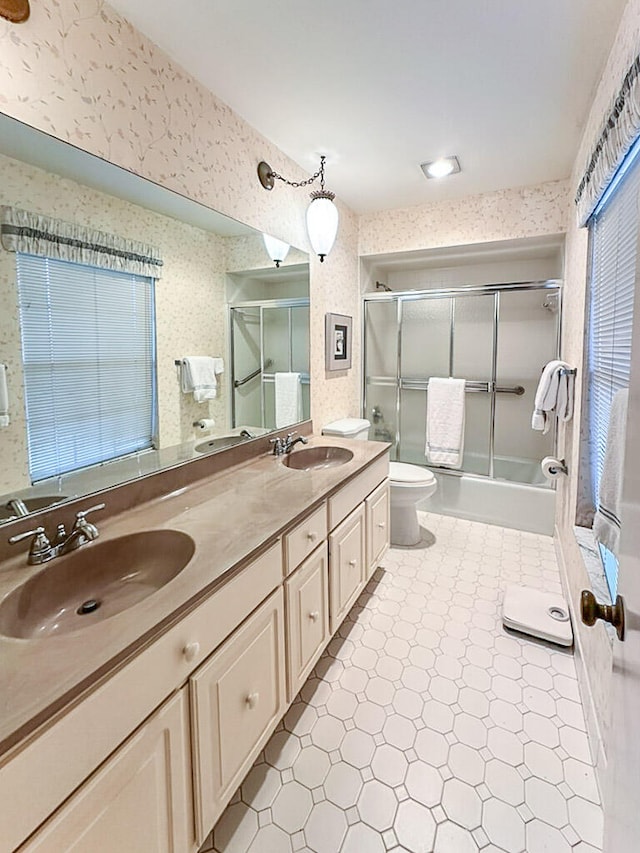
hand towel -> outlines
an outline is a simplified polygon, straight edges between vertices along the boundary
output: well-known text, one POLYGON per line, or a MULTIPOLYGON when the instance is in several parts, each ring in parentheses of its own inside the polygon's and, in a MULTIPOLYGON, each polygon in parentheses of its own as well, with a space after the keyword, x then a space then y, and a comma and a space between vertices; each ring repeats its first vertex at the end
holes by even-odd
POLYGON ((573 411, 575 374, 567 372, 572 369, 566 362, 559 360, 552 360, 544 368, 536 392, 531 427, 546 434, 550 429, 553 415, 566 422, 572 417, 573 411))
POLYGON ((598 505, 593 524, 593 532, 596 539, 617 556, 619 551, 620 525, 620 507, 622 492, 628 400, 628 388, 615 393, 612 400, 602 475, 599 488, 598 505))
POLYGON ((187 356, 182 359, 181 370, 181 385, 183 393, 193 393, 195 402, 202 402, 215 398, 217 394, 217 383, 216 374, 223 370, 216 370, 216 362, 223 360, 205 356, 187 356))
POLYGON ((464 442, 465 412, 465 379, 430 378, 428 382, 425 455, 430 463, 457 468, 462 465, 464 442))
POLYGON ((9 403, 7 382, 6 375, 6 364, 0 364, 0 428, 9 426, 10 422, 9 411, 9 403))
POLYGON ((275 413, 276 429, 301 421, 302 400, 300 374, 295 372, 289 373, 275 372, 275 413))

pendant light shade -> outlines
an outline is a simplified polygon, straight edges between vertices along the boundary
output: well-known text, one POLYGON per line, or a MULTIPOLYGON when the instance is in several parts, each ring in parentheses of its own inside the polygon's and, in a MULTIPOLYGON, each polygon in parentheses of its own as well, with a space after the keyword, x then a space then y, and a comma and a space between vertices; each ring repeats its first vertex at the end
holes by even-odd
POLYGON ((269 256, 277 268, 281 263, 285 260, 290 248, 289 244, 288 244, 263 232, 263 239, 266 250, 269 256))
MULTIPOLYGON (((321 154, 319 170, 307 180, 299 181, 291 181, 274 171, 268 163, 262 161, 258 164, 257 171, 260 183, 265 190, 272 190, 277 179, 292 187, 301 187, 310 185, 319 177, 321 190, 311 193, 311 202, 306 213, 306 220, 308 237, 314 251, 322 263, 332 248, 336 238, 339 218, 339 214, 334 202, 335 194, 325 189, 324 180, 324 167, 326 156, 321 154)), ((264 235, 265 244, 267 250, 277 266, 284 257, 278 260, 272 252, 267 241, 274 239, 264 235)))
POLYGON ((326 191, 319 191, 311 194, 312 201, 306 211, 306 221, 309 240, 314 251, 319 256, 321 263, 332 248, 336 238, 339 220, 338 210, 333 201, 334 194, 326 191))

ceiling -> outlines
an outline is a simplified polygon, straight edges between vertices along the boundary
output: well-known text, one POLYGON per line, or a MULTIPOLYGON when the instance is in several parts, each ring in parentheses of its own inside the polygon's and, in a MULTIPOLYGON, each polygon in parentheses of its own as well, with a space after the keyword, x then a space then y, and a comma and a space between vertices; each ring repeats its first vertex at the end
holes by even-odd
MULTIPOLYGON (((317 170, 319 153, 327 154, 326 185, 358 213, 413 205, 568 177, 584 123, 626 0, 323 0, 189 0, 110 0, 111 5, 309 173, 317 170), (418 164, 450 154, 458 155, 463 172, 445 179, 427 181, 418 164)), ((283 165, 270 163, 279 172, 283 165)))

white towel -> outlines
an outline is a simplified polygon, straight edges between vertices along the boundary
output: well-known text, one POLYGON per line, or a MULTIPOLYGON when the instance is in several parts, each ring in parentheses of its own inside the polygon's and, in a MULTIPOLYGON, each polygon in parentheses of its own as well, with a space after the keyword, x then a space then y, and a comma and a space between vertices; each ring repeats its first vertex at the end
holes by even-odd
POLYGON ((193 393, 195 402, 202 402, 215 398, 217 394, 217 383, 216 374, 223 372, 223 359, 204 356, 187 356, 182 359, 181 370, 181 388, 184 393, 193 393))
POLYGON ((294 423, 298 423, 301 419, 302 397, 301 390, 300 373, 291 373, 275 372, 275 416, 276 428, 280 428, 294 423))
POLYGON ((620 523, 620 507, 622 492, 628 400, 628 388, 615 393, 612 400, 603 468, 598 497, 598 508, 594 518, 593 531, 595 538, 614 554, 618 555, 621 524, 620 523))
POLYGON ((559 420, 568 421, 573 415, 575 374, 567 371, 572 370, 567 363, 561 360, 553 360, 544 367, 536 392, 531 425, 532 429, 541 431, 545 434, 549 431, 554 414, 559 420))
POLYGON ((425 455, 430 463, 457 468, 461 466, 463 457, 465 418, 465 380, 448 378, 430 378, 428 384, 425 455))
POLYGON ((6 372, 7 369, 5 364, 0 364, 0 428, 4 427, 8 427, 10 423, 8 389, 7 385, 6 372))

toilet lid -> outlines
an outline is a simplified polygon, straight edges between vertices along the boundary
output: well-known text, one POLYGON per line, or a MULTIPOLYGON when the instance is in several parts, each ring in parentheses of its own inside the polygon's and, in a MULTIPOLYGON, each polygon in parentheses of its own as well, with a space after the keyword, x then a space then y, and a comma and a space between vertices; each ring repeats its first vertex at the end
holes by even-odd
POLYGON ((429 470, 419 466, 405 463, 391 462, 389 466, 389 477, 392 482, 402 483, 410 485, 421 485, 430 484, 435 481, 435 475, 429 470))

